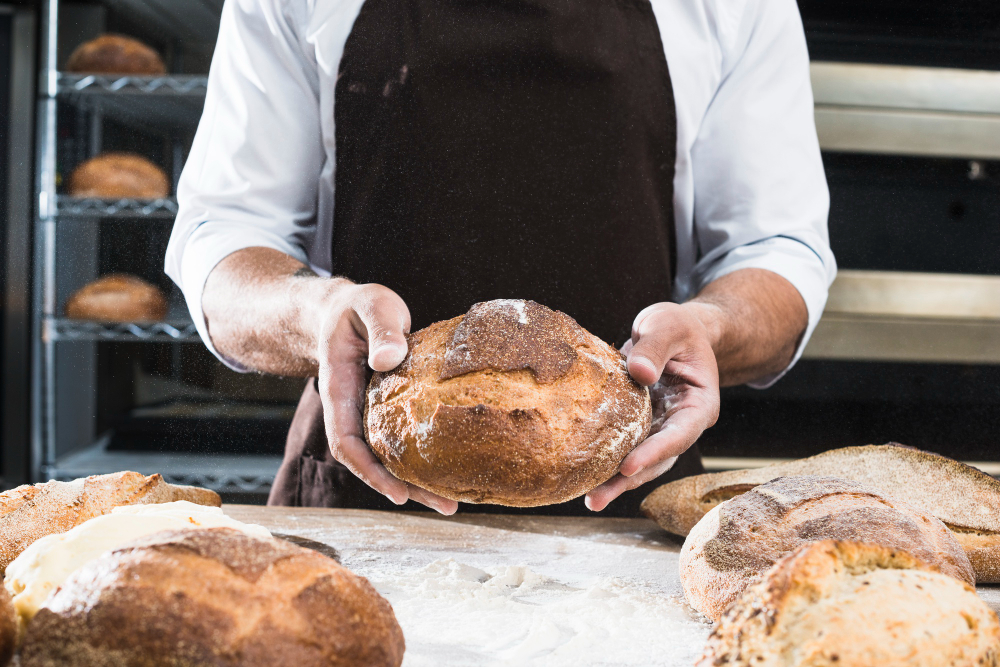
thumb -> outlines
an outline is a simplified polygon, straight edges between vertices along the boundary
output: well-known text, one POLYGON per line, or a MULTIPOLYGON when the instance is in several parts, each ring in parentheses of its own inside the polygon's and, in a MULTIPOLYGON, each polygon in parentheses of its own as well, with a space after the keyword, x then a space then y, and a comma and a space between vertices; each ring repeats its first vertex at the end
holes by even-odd
POLYGON ((627 367, 630 374, 637 382, 645 386, 651 386, 659 380, 666 365, 676 351, 677 336, 671 323, 673 319, 670 314, 671 307, 677 304, 656 304, 641 311, 634 321, 630 345, 627 351, 627 367))
POLYGON ((362 327, 361 332, 368 342, 368 364, 374 371, 389 371, 399 365, 407 355, 408 347, 405 335, 410 329, 410 313, 401 297, 391 290, 379 285, 366 285, 364 297, 354 308, 362 327))

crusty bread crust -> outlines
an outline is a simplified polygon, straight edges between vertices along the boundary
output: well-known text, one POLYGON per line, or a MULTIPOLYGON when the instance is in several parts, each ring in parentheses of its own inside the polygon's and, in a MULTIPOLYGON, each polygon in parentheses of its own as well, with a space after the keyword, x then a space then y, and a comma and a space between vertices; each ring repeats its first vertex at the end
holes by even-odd
POLYGON ((374 374, 366 394, 365 429, 370 446, 392 474, 403 480, 454 500, 515 506, 535 506, 563 502, 582 495, 613 476, 625 455, 647 436, 651 421, 650 393, 630 378, 620 353, 579 326, 571 317, 530 301, 494 301, 474 305, 467 315, 432 325, 410 336, 407 359, 394 371, 374 374))
POLYGON ((802 476, 775 479, 716 507, 703 518, 687 536, 679 557, 681 583, 689 603, 696 609, 715 621, 750 583, 782 557, 804 543, 826 539, 848 540, 880 544, 910 553, 946 574, 973 584, 974 572, 966 554, 945 525, 932 516, 857 483, 833 478, 802 476))
POLYGON ((893 443, 887 445, 852 447, 832 450, 812 457, 759 468, 693 476, 663 485, 651 493, 642 504, 642 512, 669 532, 684 536, 711 509, 722 502, 777 477, 805 475, 831 476, 856 481, 933 515, 953 530, 961 543, 968 544, 973 541, 962 534, 976 534, 975 551, 969 553, 979 583, 1000 583, 1000 481, 972 467, 949 458, 893 443))
POLYGON ((41 484, 21 486, 0 494, 0 571, 5 570, 8 564, 32 543, 46 535, 65 532, 91 518, 109 513, 114 507, 139 504, 155 504, 184 500, 203 505, 220 507, 221 499, 214 491, 192 487, 171 485, 156 474, 147 477, 139 473, 128 471, 103 475, 97 475, 68 482, 53 481, 41 484))
POLYGON ((5 587, 0 586, 0 667, 5 667, 10 661, 14 653, 18 634, 17 615, 10 596, 5 587))
POLYGON ((167 197, 170 191, 170 183, 165 172, 152 162, 137 154, 121 152, 105 152, 82 163, 70 174, 68 190, 72 196, 81 197, 156 199, 167 197))
POLYGON ((102 277, 86 285, 72 294, 67 301, 65 309, 68 318, 103 321, 124 322, 158 321, 165 319, 168 309, 166 297, 158 288, 137 277, 125 274, 112 274, 102 277))
POLYGON ((883 667, 940 665, 996 667, 1000 645, 1000 625, 996 616, 976 595, 972 586, 937 572, 935 568, 904 552, 879 545, 829 540, 805 544, 781 560, 729 608, 709 638, 696 667, 784 667, 791 664, 801 667, 883 667))
POLYGON ((166 73, 165 65, 157 52, 138 40, 121 35, 105 34, 82 44, 73 51, 66 63, 65 70, 69 72, 144 75, 161 75, 166 73))
POLYGON ((390 606, 364 578, 355 575, 324 555, 280 540, 255 538, 229 528, 161 532, 126 545, 80 568, 53 594, 28 627, 21 655, 22 667, 114 665, 125 667, 172 667, 212 665, 218 667, 271 667, 279 664, 300 667, 399 667, 404 653, 403 635, 390 606))

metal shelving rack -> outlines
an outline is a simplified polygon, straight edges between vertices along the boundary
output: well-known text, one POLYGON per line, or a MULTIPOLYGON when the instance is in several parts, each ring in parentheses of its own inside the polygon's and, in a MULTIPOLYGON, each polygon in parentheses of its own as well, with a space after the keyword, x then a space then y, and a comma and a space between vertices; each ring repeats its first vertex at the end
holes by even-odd
MULTIPOLYGON (((73 226, 107 219, 172 220, 178 211, 175 198, 151 200, 80 198, 57 194, 57 109, 67 104, 89 113, 97 129, 104 117, 135 128, 162 131, 193 131, 200 116, 207 87, 207 75, 113 76, 62 73, 58 69, 59 0, 45 0, 41 13, 41 52, 37 139, 37 211, 34 250, 34 339, 31 461, 34 480, 64 479, 124 469, 163 474, 170 482, 198 485, 229 493, 260 493, 269 490, 280 457, 110 451, 107 433, 87 446, 61 456, 57 451, 57 423, 59 415, 57 348, 61 343, 86 342, 180 343, 201 342, 193 323, 181 315, 162 322, 105 323, 70 319, 59 316, 58 231, 73 226)), ((215 40, 222 0, 106 0, 106 6, 169 32, 175 40, 215 40)), ((182 155, 175 146, 175 179, 182 155)))

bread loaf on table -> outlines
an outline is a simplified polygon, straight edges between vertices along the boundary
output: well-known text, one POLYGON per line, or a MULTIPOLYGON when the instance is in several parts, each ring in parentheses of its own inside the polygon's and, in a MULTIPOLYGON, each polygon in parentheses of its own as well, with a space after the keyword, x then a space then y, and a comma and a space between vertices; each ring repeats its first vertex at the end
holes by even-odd
POLYGON ((13 656, 16 646, 18 631, 16 612, 9 594, 6 589, 0 586, 0 667, 5 667, 10 661, 13 656))
POLYGON ((155 164, 138 154, 122 152, 105 152, 82 163, 70 174, 68 187, 69 195, 76 197, 90 197, 114 199, 158 199, 168 197, 170 190, 170 182, 165 172, 155 164))
POLYGON ((975 468, 939 455, 892 443, 888 445, 853 447, 832 450, 812 457, 759 468, 693 476, 662 485, 643 501, 642 511, 669 532, 684 536, 713 507, 758 485, 783 476, 811 475, 830 476, 856 481, 933 515, 945 523, 966 550, 979 583, 1000 583, 1000 482, 975 468))
POLYGON ((402 661, 405 640, 389 603, 365 580, 325 556, 280 540, 256 538, 227 527, 159 533, 123 546, 80 568, 49 598, 28 626, 21 654, 21 667, 90 667, 100 665, 123 667, 170 667, 206 665, 217 667, 398 667, 402 661))
POLYGON ((783 556, 806 542, 828 539, 849 540, 879 544, 906 551, 948 575, 973 584, 974 574, 966 554, 945 525, 930 515, 854 482, 832 478, 804 476, 779 478, 755 488, 714 508, 692 529, 684 543, 679 558, 680 579, 688 602, 696 609, 715 621, 751 582, 783 556))
POLYGON ((373 374, 367 393, 364 421, 368 443, 390 472, 407 482, 454 500, 515 506, 535 506, 569 501, 613 477, 624 457, 647 436, 651 422, 650 393, 630 378, 622 354, 581 327, 570 316, 527 300, 498 300, 475 304, 466 315, 432 325, 409 336, 409 354, 395 371, 373 374))
POLYGON ((111 474, 91 476, 69 482, 51 481, 47 483, 21 486, 0 494, 0 571, 5 570, 8 564, 33 542, 46 535, 65 532, 91 518, 109 513, 114 506, 161 503, 184 500, 203 505, 221 506, 221 499, 214 491, 194 487, 170 485, 158 474, 147 476, 134 472, 120 472, 111 474))
POLYGON ((148 75, 161 75, 166 73, 166 68, 159 54, 141 41, 121 35, 105 34, 82 44, 73 51, 64 67, 65 71, 81 73, 148 75))
POLYGON ((152 322, 164 320, 168 311, 167 299, 158 288, 137 277, 125 274, 112 274, 102 277, 86 285, 72 294, 67 301, 65 308, 66 316, 73 319, 82 319, 109 322, 152 322))
POLYGON ((729 608, 711 634, 696 667, 918 667, 923 666, 994 667, 1000 663, 1000 625, 996 616, 977 596, 973 586, 937 572, 935 568, 905 552, 883 546, 832 540, 808 543, 782 559, 729 608))

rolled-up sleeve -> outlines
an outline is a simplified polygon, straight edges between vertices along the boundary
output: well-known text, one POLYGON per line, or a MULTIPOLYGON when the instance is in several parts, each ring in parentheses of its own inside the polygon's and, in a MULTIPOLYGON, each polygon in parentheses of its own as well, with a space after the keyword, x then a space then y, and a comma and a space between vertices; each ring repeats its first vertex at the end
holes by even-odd
POLYGON ((750 386, 767 387, 797 362, 824 309, 830 284, 836 275, 836 262, 830 249, 827 228, 829 197, 814 122, 808 55, 801 20, 794 0, 750 0, 741 16, 735 18, 728 33, 731 38, 724 46, 723 79, 700 127, 692 152, 695 197, 694 227, 698 257, 691 280, 692 293, 726 274, 745 268, 767 269, 787 279, 800 293, 808 309, 808 327, 789 367, 780 373, 756 381, 750 386))
POLYGON ((224 5, 219 36, 210 71, 205 108, 177 190, 179 209, 166 253, 165 270, 182 291, 197 329, 208 348, 230 367, 245 371, 240 365, 220 355, 211 342, 202 308, 202 293, 210 271, 227 255, 250 246, 274 248, 307 263, 306 248, 315 232, 318 182, 323 165, 317 67, 294 28, 302 20, 293 13, 306 11, 306 2, 270 2, 266 0, 228 0, 224 5))

